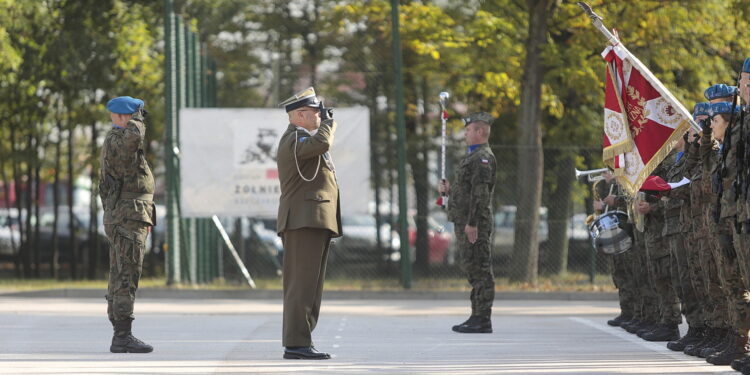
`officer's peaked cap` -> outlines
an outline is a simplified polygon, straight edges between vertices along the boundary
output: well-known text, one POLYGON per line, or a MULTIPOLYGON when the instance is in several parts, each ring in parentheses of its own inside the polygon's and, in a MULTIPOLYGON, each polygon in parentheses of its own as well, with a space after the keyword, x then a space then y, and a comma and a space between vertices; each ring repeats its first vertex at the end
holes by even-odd
POLYGON ((106 107, 109 112, 120 114, 132 114, 136 112, 140 109, 144 107, 144 101, 140 99, 135 98, 128 96, 122 96, 111 99, 108 103, 106 107))
POLYGON ((475 112, 462 119, 466 126, 474 122, 483 122, 491 126, 494 121, 492 115, 486 112, 475 112))
POLYGON ((280 103, 279 102, 279 106, 284 106, 287 113, 294 110, 305 106, 319 108, 321 103, 316 96, 315 91, 313 87, 309 87, 297 93, 280 103))
POLYGON ((704 92, 704 95, 707 100, 715 100, 713 99, 732 97, 737 91, 737 86, 729 86, 725 84, 714 84, 706 89, 704 92))

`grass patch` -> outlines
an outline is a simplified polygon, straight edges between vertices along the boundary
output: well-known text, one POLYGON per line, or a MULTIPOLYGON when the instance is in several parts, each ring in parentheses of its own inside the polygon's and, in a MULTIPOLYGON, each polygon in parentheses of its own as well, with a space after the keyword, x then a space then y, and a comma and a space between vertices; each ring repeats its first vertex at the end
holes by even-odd
MULTIPOLYGON (((496 278, 496 291, 523 291, 546 292, 558 291, 565 292, 616 292, 610 275, 600 274, 596 275, 594 283, 590 283, 588 275, 581 273, 569 273, 564 275, 545 277, 540 277, 537 286, 521 283, 511 282, 506 278, 496 278)), ((107 290, 107 280, 77 280, 31 279, 0 279, 0 290, 22 291, 56 289, 98 289, 107 290)), ((329 291, 404 291, 398 278, 355 278, 338 276, 326 279, 325 289, 329 291)), ((138 287, 189 290, 249 290, 248 286, 242 283, 220 279, 208 284, 193 285, 185 284, 167 286, 164 278, 143 278, 138 287)), ((414 277, 411 290, 420 291, 470 291, 469 283, 463 278, 414 277)), ((260 278, 255 280, 258 289, 269 290, 282 290, 281 278, 260 278)))

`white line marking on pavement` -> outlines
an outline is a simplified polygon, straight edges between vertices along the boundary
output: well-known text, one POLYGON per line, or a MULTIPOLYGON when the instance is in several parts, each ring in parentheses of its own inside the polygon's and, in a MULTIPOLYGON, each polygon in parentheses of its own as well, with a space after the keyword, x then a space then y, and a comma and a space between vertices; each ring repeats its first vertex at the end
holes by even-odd
POLYGON ((577 317, 569 317, 569 319, 576 322, 609 334, 659 353, 680 361, 705 365, 709 364, 703 359, 698 359, 695 357, 689 356, 681 352, 672 351, 666 348, 666 342, 658 342, 660 343, 646 341, 635 335, 625 331, 618 327, 604 326, 600 323, 595 322, 591 320, 577 317))

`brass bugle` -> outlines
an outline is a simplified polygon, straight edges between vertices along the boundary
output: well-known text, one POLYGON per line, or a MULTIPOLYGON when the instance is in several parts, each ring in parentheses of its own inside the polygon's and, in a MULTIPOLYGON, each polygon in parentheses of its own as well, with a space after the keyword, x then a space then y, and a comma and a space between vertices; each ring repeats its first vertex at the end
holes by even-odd
POLYGON ((609 168, 605 168, 590 170, 581 171, 576 168, 575 173, 576 179, 580 179, 581 176, 587 176, 589 182, 598 181, 604 179, 603 173, 610 171, 609 168))

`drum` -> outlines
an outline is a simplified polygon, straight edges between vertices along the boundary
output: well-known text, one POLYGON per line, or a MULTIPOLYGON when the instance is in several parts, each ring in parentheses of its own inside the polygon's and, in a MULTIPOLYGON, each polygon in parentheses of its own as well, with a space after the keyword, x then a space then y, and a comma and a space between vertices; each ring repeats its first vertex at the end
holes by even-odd
POLYGON ((633 238, 632 224, 628 223, 628 216, 625 212, 619 211, 610 211, 601 215, 590 225, 589 229, 593 246, 603 254, 614 255, 622 253, 628 250, 632 247, 634 239, 633 238))

